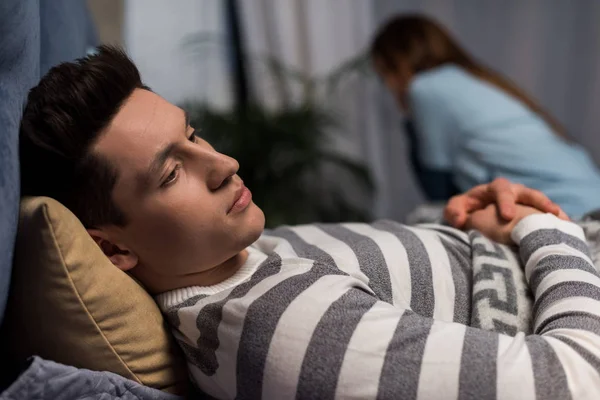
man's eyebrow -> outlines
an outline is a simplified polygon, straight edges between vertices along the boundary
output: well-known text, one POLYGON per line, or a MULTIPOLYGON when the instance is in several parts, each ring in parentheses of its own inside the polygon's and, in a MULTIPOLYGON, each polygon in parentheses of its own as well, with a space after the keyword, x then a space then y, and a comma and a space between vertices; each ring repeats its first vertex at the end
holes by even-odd
POLYGON ((159 151, 155 156, 144 178, 145 183, 149 183, 152 179, 160 173, 166 162, 171 156, 174 151, 175 151, 178 144, 175 142, 169 144, 159 151))
MULTIPOLYGON (((178 146, 178 142, 172 142, 159 151, 155 156, 146 172, 142 173, 138 176, 138 180, 141 186, 140 189, 143 187, 147 187, 154 177, 158 175, 166 162, 171 156, 178 146)), ((187 132, 190 122, 190 114, 185 110, 183 110, 185 123, 185 131, 187 132)))

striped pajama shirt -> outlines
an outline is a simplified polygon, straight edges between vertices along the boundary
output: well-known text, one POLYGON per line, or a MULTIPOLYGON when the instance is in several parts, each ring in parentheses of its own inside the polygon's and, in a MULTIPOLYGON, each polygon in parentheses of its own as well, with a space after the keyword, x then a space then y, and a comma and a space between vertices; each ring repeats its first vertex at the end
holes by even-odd
POLYGON ((368 224, 313 225, 279 228, 264 234, 249 250, 248 261, 233 277, 215 286, 183 288, 158 295, 157 300, 172 327, 175 336, 185 354, 192 379, 201 390, 215 398, 282 399, 292 398, 431 399, 600 399, 600 277, 589 257, 582 228, 545 213, 524 218, 512 232, 534 300, 532 334, 519 332, 514 337, 470 327, 473 253, 468 234, 446 227, 407 227, 387 220, 368 224))

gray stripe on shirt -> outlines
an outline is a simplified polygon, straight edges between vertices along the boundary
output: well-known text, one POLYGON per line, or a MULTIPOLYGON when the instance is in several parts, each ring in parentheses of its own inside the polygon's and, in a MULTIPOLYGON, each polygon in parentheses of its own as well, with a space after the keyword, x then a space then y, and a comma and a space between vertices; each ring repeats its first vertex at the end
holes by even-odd
POLYGON ((581 252, 589 257, 589 249, 586 243, 580 239, 556 229, 540 229, 529 234, 521 240, 519 248, 520 254, 523 260, 528 260, 533 253, 540 248, 563 243, 581 252))
POLYGON ((280 318, 293 300, 314 283, 322 277, 328 275, 348 275, 333 266, 315 262, 310 271, 289 277, 276 285, 254 301, 248 307, 239 343, 236 366, 238 399, 257 399, 262 397, 262 388, 263 376, 270 343, 280 318))
POLYGON ((204 294, 200 294, 192 297, 179 304, 176 305, 168 309, 165 314, 172 327, 179 328, 181 322, 179 316, 179 311, 180 309, 193 306, 200 301, 209 295, 204 294))
POLYGON ((433 288, 431 263, 426 248, 420 239, 412 232, 401 225, 390 221, 385 220, 374 223, 373 226, 379 229, 384 230, 393 234, 400 240, 404 247, 408 258, 411 278, 411 301, 410 306, 413 311, 422 316, 427 317, 432 317, 433 315, 435 300, 433 288))
POLYGON ((388 347, 380 377, 377 399, 416 399, 425 345, 432 326, 433 320, 428 318, 424 318, 408 310, 401 317, 388 347))
POLYGON ((569 390, 565 373, 561 363, 551 346, 540 336, 530 336, 526 338, 526 344, 530 355, 534 376, 535 391, 537 400, 557 399, 566 400, 571 399, 571 395, 569 390))
POLYGON ((220 341, 218 335, 218 329, 222 320, 223 314, 223 308, 228 301, 245 296, 249 290, 261 281, 279 272, 281 267, 281 258, 276 254, 271 254, 261 265, 248 281, 244 282, 233 288, 227 297, 217 302, 210 303, 201 309, 197 317, 196 322, 197 328, 201 334, 197 342, 198 350, 193 362, 202 372, 209 376, 215 374, 219 366, 216 355, 216 351, 220 345, 220 341))
POLYGON ((464 339, 461 360, 459 378, 459 400, 477 400, 482 399, 491 400, 496 399, 497 360, 498 352, 498 338, 497 333, 471 328, 467 328, 464 339))
POLYGON ((594 334, 600 333, 600 317, 586 312, 576 311, 567 311, 567 312, 556 314, 539 323, 534 333, 537 334, 543 334, 558 329, 573 329, 584 330, 594 334))
POLYGON ((329 254, 318 247, 303 240, 298 234, 288 227, 281 227, 274 230, 269 231, 268 235, 282 238, 288 241, 297 255, 300 257, 305 258, 326 264, 333 266, 337 266, 334 260, 329 254))
POLYGON ((549 255, 545 257, 538 263, 533 271, 529 280, 529 285, 532 292, 535 293, 539 285, 547 275, 553 272, 561 270, 563 271, 570 270, 581 270, 586 271, 596 276, 600 276, 595 269, 589 262, 582 258, 570 255, 559 255, 555 254, 553 255, 549 255))
POLYGON ((359 263, 360 269, 369 279, 369 286, 378 298, 378 299, 393 305, 392 287, 388 267, 398 268, 401 266, 387 266, 384 255, 375 241, 369 237, 352 231, 340 225, 333 225, 317 224, 319 228, 331 236, 347 244, 354 252, 359 263))
POLYGON ((296 399, 327 399, 335 397, 337 382, 347 348, 351 338, 362 317, 377 301, 374 297, 358 289, 351 289, 343 295, 331 305, 322 317, 314 331, 306 351, 299 378, 296 399))
POLYGON ((586 297, 600 301, 600 288, 597 286, 586 282, 572 281, 567 281, 556 284, 550 287, 541 295, 536 299, 533 308, 533 314, 536 315, 550 305, 557 301, 568 298, 577 297, 586 297))
POLYGON ((446 239, 442 237, 441 242, 444 247, 449 259, 452 273, 455 290, 454 309, 454 314, 453 321, 462 324, 469 325, 471 320, 471 307, 472 285, 473 276, 472 275, 472 263, 470 259, 470 250, 469 246, 456 242, 448 243, 446 239))

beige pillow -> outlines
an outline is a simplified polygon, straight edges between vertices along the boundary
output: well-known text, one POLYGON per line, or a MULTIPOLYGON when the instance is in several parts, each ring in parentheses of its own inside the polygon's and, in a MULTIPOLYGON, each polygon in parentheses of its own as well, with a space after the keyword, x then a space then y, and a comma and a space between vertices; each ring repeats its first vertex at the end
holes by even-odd
POLYGON ((187 389, 187 372, 184 360, 155 302, 132 278, 111 264, 88 234, 78 219, 66 208, 54 200, 42 196, 22 199, 11 289, 4 329, 9 338, 13 355, 20 360, 33 354, 65 364, 93 370, 110 371, 145 385, 173 393, 183 394, 187 389))

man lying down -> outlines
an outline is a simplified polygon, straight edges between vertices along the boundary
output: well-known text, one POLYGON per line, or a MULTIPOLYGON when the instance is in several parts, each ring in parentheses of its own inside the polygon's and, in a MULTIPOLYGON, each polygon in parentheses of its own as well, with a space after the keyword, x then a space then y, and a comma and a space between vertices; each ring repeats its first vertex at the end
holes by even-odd
POLYGON ((22 120, 21 151, 23 194, 53 196, 75 213, 113 264, 138 279, 157 300, 187 358, 191 378, 202 391, 217 398, 250 398, 539 399, 600 398, 600 277, 590 260, 583 232, 541 193, 499 179, 451 200, 446 217, 454 226, 477 230, 466 232, 440 225, 409 227, 389 221, 364 224, 285 226, 263 234, 264 216, 237 174, 238 162, 216 151, 189 126, 185 113, 144 86, 135 65, 119 50, 102 46, 96 55, 54 67, 30 93, 22 120), (517 252, 483 237, 514 245, 517 252))

